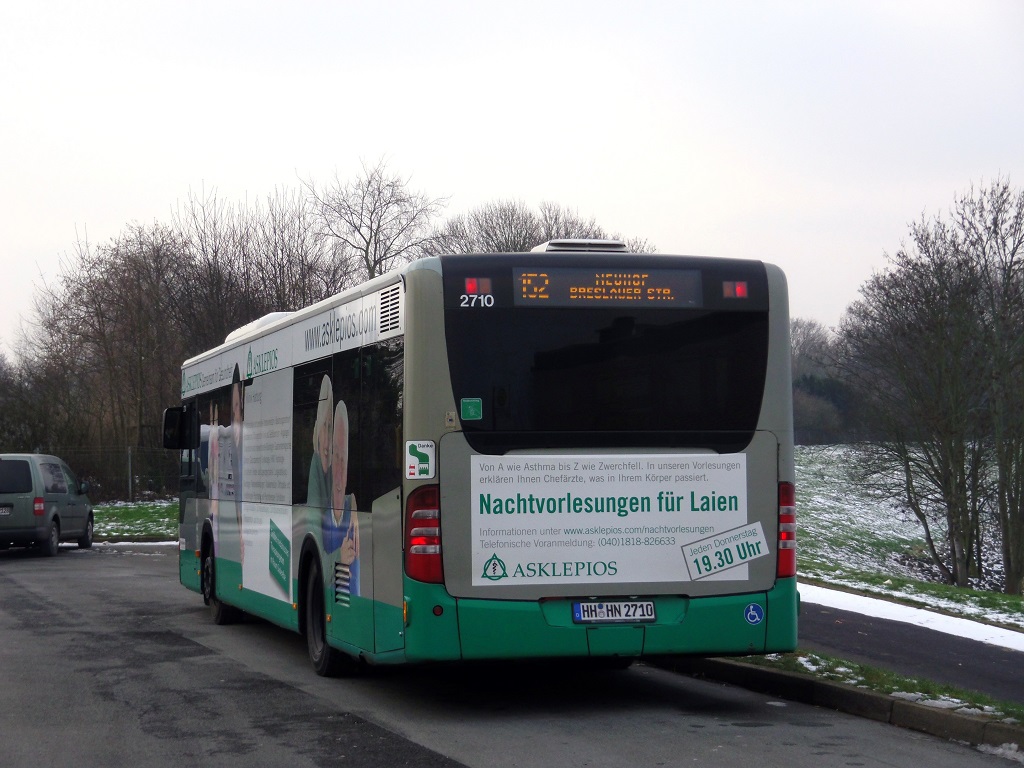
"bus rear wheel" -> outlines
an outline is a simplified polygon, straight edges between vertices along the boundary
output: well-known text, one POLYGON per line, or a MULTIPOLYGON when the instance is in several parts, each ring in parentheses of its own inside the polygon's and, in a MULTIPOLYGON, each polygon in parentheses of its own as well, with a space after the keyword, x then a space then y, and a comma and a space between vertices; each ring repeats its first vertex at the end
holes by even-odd
POLYGON ((308 571, 306 582, 305 599, 305 624, 304 629, 309 657, 312 665, 318 675, 328 677, 343 675, 348 676, 357 672, 357 663, 353 658, 329 645, 326 638, 326 619, 323 581, 319 565, 313 565, 308 571))

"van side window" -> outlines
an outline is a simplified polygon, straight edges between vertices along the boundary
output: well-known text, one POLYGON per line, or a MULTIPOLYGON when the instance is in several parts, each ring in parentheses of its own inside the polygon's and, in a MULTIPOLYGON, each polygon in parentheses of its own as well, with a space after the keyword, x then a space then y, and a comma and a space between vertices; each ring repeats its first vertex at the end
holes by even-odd
POLYGON ((61 467, 66 480, 67 487, 70 493, 74 495, 79 495, 79 484, 77 479, 73 472, 66 465, 62 465, 61 467))
POLYGON ((40 470, 43 477, 44 485, 46 493, 57 493, 66 494, 68 490, 65 476, 60 466, 54 463, 40 463, 40 470))

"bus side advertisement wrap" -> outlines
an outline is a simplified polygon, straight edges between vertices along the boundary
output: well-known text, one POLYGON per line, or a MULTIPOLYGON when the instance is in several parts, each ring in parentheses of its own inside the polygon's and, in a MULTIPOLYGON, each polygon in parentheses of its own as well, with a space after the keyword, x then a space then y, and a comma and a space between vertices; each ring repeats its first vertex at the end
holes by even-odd
POLYGON ((292 456, 292 372, 288 370, 254 379, 245 390, 245 417, 242 429, 244 457, 240 479, 243 500, 241 504, 242 583, 245 588, 278 600, 293 601, 291 552, 293 527, 291 462, 292 456))
POLYGON ((504 584, 599 584, 603 582, 647 583, 712 579, 746 580, 748 562, 770 554, 762 526, 748 521, 746 454, 508 455, 505 456, 474 455, 471 460, 471 492, 473 585, 504 584))

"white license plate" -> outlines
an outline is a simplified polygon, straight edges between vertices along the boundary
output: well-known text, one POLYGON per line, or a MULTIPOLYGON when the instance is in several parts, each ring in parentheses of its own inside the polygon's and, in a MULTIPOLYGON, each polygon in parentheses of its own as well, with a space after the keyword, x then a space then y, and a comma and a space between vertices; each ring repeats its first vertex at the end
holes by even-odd
POLYGON ((0 505, 0 516, 8 516, 12 514, 13 510, 13 505, 0 505))
POLYGON ((654 601, 582 601, 573 603, 573 620, 577 623, 625 623, 652 622, 656 620, 654 601))

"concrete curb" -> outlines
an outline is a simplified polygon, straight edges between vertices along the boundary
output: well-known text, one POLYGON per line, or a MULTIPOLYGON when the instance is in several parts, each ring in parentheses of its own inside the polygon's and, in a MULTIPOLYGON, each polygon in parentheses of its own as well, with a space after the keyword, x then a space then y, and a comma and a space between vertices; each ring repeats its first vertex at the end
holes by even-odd
POLYGON ((978 745, 1000 746, 1014 744, 1024 748, 1024 725, 1006 723, 979 716, 969 715, 894 698, 887 695, 807 676, 726 659, 708 658, 668 658, 653 662, 656 666, 683 674, 720 681, 793 701, 831 709, 948 739, 978 745))

